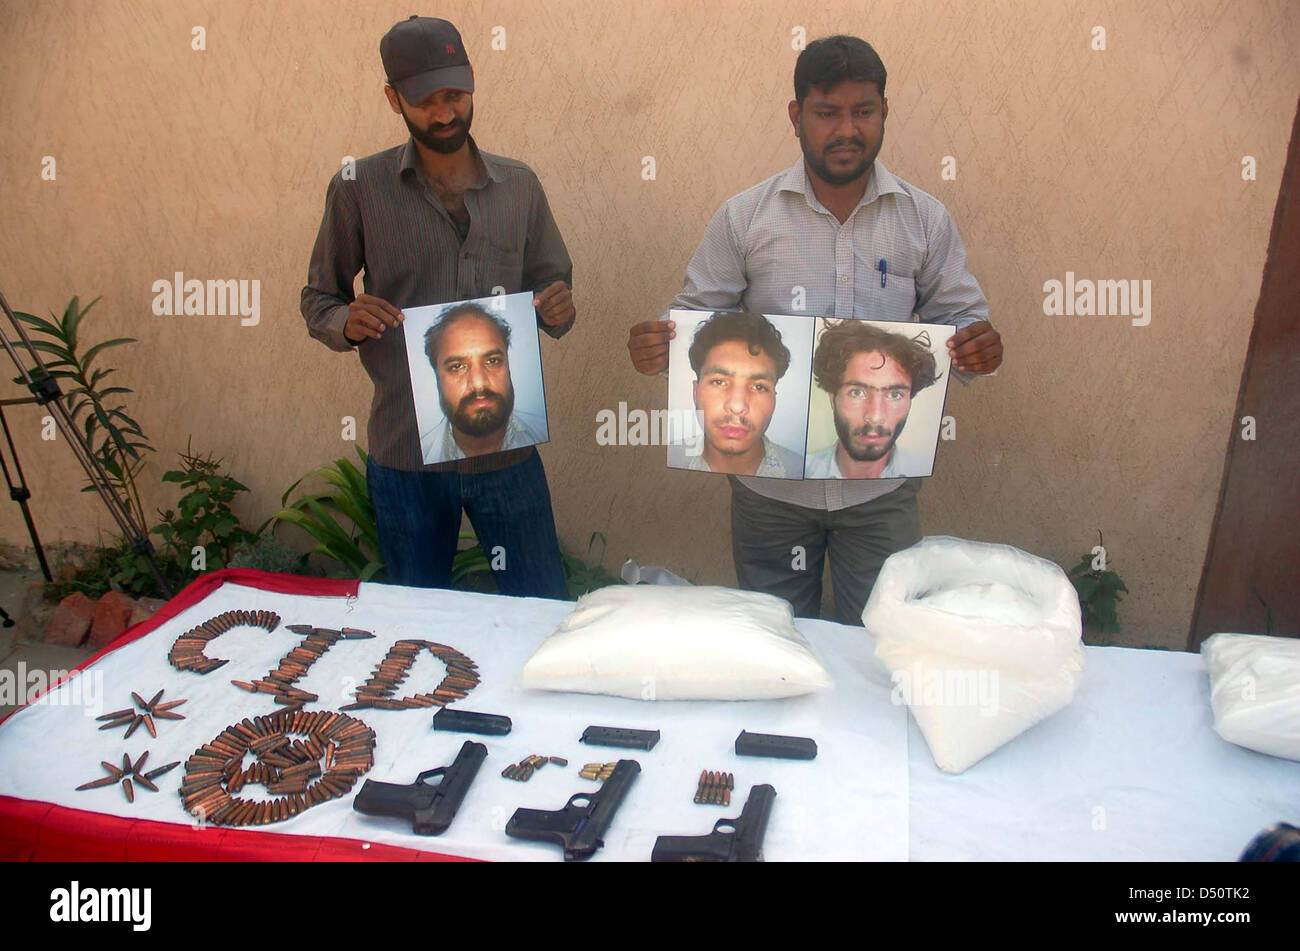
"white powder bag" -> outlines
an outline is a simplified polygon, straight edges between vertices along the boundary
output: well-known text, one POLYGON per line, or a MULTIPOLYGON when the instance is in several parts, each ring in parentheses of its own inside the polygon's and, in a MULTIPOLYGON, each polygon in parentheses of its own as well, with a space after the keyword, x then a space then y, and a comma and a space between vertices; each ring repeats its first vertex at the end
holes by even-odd
POLYGON ((573 610, 525 664, 521 677, 523 687, 656 700, 731 700, 783 698, 831 688, 833 682, 794 625, 791 607, 786 601, 771 595, 710 586, 612 585, 580 597, 573 610))
POLYGON ((895 702, 907 702, 939 768, 957 774, 1070 702, 1085 667, 1080 607, 1074 587, 1060 566, 1012 547, 939 536, 930 537, 886 559, 863 614, 863 623, 876 640, 876 655, 892 673, 895 702))
POLYGON ((1300 760, 1300 641, 1295 638, 1217 632, 1202 643, 1201 652, 1208 668, 1215 729, 1224 740, 1262 753, 1292 760, 1300 760))

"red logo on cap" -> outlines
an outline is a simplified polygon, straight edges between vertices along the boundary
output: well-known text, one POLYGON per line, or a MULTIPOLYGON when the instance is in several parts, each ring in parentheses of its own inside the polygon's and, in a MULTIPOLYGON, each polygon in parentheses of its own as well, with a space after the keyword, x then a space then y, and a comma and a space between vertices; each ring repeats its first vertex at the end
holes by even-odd
POLYGON ((446 52, 450 55, 454 55, 456 51, 452 44, 445 44, 446 52))

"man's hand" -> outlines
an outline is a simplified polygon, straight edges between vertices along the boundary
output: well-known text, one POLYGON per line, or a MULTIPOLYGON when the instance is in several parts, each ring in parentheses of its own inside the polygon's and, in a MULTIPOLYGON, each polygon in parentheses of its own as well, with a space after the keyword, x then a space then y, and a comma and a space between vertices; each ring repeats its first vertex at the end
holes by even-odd
POLYGON ((557 281, 535 295, 533 304, 542 322, 551 327, 563 326, 573 320, 576 314, 570 289, 564 281, 557 281))
POLYGON ((385 328, 390 326, 395 328, 404 321, 404 315, 395 307, 383 299, 367 294, 361 294, 349 304, 347 321, 344 330, 344 337, 355 345, 367 338, 379 339, 385 328))
POLYGON ((999 367, 1003 359, 1003 347, 1000 335, 988 321, 978 321, 957 331, 947 342, 949 354, 958 369, 979 374, 992 372, 999 367))
POLYGON ((675 337, 675 322, 661 320, 640 323, 631 328, 627 345, 634 368, 642 374, 655 375, 668 366, 669 341, 675 337))

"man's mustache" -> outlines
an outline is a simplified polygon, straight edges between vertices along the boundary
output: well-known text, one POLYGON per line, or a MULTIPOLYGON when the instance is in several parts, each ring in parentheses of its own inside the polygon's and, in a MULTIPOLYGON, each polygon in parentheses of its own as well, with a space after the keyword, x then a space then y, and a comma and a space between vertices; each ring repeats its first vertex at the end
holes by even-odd
POLYGON ((857 139, 848 139, 846 140, 837 140, 831 143, 826 147, 826 151, 847 146, 853 146, 865 150, 866 145, 864 141, 857 139))
POLYGON ((491 390, 484 390, 471 393, 462 398, 458 407, 458 411, 464 411, 475 401, 481 399, 488 399, 494 401, 499 404, 503 404, 506 401, 503 395, 491 390))
POLYGON ((868 425, 857 429, 851 430, 851 435, 855 437, 864 437, 873 436, 888 437, 894 435, 894 430, 884 427, 868 425))
POLYGON ((733 426, 740 426, 744 428, 748 431, 753 431, 754 427, 748 420, 738 417, 734 417, 728 416, 714 424, 720 427, 733 426))

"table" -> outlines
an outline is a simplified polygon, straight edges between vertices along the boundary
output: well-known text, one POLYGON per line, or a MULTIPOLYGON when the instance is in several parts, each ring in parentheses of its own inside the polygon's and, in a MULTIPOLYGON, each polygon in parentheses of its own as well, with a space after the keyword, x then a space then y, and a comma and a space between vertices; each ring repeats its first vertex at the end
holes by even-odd
MULTIPOLYGON (((89 662, 79 675, 0 725, 0 858, 434 859, 560 860, 559 848, 507 838, 503 828, 516 807, 559 809, 573 792, 595 789, 575 774, 580 763, 631 756, 644 767, 595 861, 645 859, 657 834, 704 834, 717 818, 737 815, 749 783, 770 782, 778 793, 765 847, 767 859, 962 860, 1232 860, 1255 833, 1274 821, 1300 819, 1300 765, 1232 746, 1213 733, 1206 674, 1198 654, 1089 647, 1087 670, 1072 704, 956 777, 939 772, 907 710, 890 702, 890 675, 874 661, 867 632, 825 621, 796 622, 837 682, 834 690, 819 696, 756 702, 655 702, 523 690, 518 669, 571 608, 569 603, 225 570, 205 576, 89 662), (175 793, 182 768, 163 776, 161 793, 139 792, 131 805, 116 786, 76 793, 74 786, 104 774, 97 761, 150 750, 150 766, 184 758, 231 722, 277 709, 271 696, 239 692, 229 681, 261 678, 298 639, 283 624, 373 629, 375 640, 342 642, 327 652, 298 685, 321 695, 308 709, 338 709, 394 639, 416 637, 448 644, 476 659, 484 680, 459 706, 512 716, 516 727, 507 737, 477 737, 429 730, 429 711, 356 711, 377 733, 376 763, 365 778, 409 783, 420 770, 450 762, 465 738, 485 742, 490 755, 450 830, 438 838, 415 836, 395 821, 359 815, 345 796, 279 824, 236 830, 191 825, 175 793), (235 607, 277 610, 283 623, 274 633, 243 627, 212 641, 207 653, 232 661, 203 677, 171 669, 164 657, 177 635, 210 616, 235 607), (92 713, 126 707, 130 693, 159 690, 169 698, 187 697, 188 720, 159 724, 159 738, 97 730, 92 713), (814 736, 820 747, 816 761, 790 762, 734 757, 730 746, 740 729, 814 736), (586 747, 576 741, 584 725, 660 728, 663 738, 650 753, 586 747), (691 802, 701 768, 733 770, 738 783, 730 810, 691 802), (500 778, 500 769, 530 753, 565 755, 570 768, 546 767, 524 784, 500 778)), ((440 665, 430 656, 413 666, 411 683, 437 681, 440 665)))

